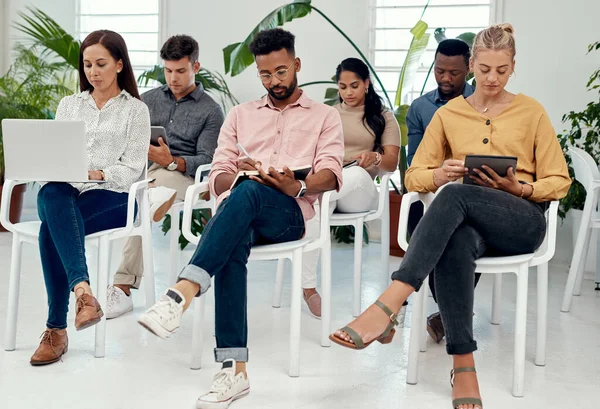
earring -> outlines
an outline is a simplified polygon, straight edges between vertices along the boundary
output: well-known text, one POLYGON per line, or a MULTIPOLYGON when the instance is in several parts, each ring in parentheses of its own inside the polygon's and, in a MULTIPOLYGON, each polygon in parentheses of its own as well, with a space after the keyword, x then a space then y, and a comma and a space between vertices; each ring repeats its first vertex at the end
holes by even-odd
POLYGON ((122 70, 117 70, 117 73, 120 73, 121 71, 122 70))
POLYGON ((368 94, 368 89, 366 89, 365 92, 365 94, 368 94))

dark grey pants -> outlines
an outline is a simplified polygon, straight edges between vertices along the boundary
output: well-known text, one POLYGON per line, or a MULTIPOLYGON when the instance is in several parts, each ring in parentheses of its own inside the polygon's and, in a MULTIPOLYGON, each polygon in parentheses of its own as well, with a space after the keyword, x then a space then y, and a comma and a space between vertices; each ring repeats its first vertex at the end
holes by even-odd
POLYGON ((431 271, 435 271, 435 284, 439 309, 446 333, 446 346, 448 354, 465 354, 475 351, 477 347, 472 328, 475 272, 475 261, 485 254, 499 256, 531 253, 540 246, 545 236, 546 224, 544 213, 545 206, 522 199, 502 191, 472 185, 452 184, 440 192, 423 217, 411 237, 409 248, 399 269, 392 274, 392 279, 404 282, 419 290, 424 280, 431 271))

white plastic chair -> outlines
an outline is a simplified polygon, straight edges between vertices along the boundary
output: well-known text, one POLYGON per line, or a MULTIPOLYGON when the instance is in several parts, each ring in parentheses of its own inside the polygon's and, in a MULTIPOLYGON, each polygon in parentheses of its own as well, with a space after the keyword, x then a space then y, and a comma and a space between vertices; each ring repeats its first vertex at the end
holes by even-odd
MULTIPOLYGON (((331 317, 331 282, 330 259, 329 208, 329 201, 332 192, 326 192, 319 198, 321 215, 320 234, 318 239, 303 238, 299 240, 276 244, 253 246, 248 260, 269 260, 290 259, 292 264, 292 281, 290 323, 290 355, 289 376, 294 377, 299 376, 299 365, 301 318, 301 297, 302 253, 320 248, 324 251, 321 259, 322 313, 322 324, 321 345, 325 347, 330 346, 329 334, 331 317)), ((205 295, 195 301, 192 347, 191 369, 201 369, 201 355, 203 339, 203 326, 205 295)), ((210 191, 207 181, 188 187, 185 199, 182 230, 185 237, 194 244, 198 244, 200 238, 191 233, 191 217, 192 211, 198 200, 200 194, 210 191)), ((279 307, 280 297, 282 285, 282 274, 277 274, 274 292, 274 306, 279 307)))
POLYGON ((330 226, 342 226, 353 225, 355 230, 354 241, 354 279, 353 302, 353 316, 358 317, 361 312, 361 293, 362 269, 363 224, 368 221, 381 219, 381 256, 382 270, 384 275, 388 280, 389 266, 390 230, 389 199, 389 181, 392 173, 382 173, 381 178, 378 209, 369 211, 357 213, 333 213, 330 217, 330 226))
MULTIPOLYGON (((548 284, 548 263, 555 253, 558 201, 552 201, 546 214, 547 222, 546 235, 543 243, 535 253, 503 257, 484 257, 477 260, 476 265, 476 272, 495 274, 492 307, 492 324, 498 324, 501 304, 501 273, 515 273, 517 277, 514 360, 512 394, 516 397, 522 397, 524 393, 524 380, 528 284, 529 268, 537 266, 537 335, 535 365, 540 366, 545 366, 548 284)), ((428 287, 426 282, 413 297, 413 307, 410 340, 407 375, 407 383, 414 385, 418 380, 418 363, 419 351, 426 352, 426 306, 428 287)), ((410 206, 417 201, 422 201, 426 210, 436 196, 432 193, 422 194, 412 192, 404 195, 402 199, 399 225, 398 242, 403 249, 408 250, 407 234, 408 218, 410 206)))
MULTIPOLYGON (((581 292, 582 281, 590 243, 591 235, 594 230, 600 228, 600 217, 598 217, 597 208, 600 195, 600 172, 594 159, 585 151, 579 148, 573 147, 569 147, 569 153, 571 157, 576 179, 583 185, 587 193, 577 238, 574 246, 574 250, 561 307, 561 312, 569 312, 573 295, 579 296, 581 292)), ((600 269, 596 271, 596 282, 600 283, 600 269)))
MULTIPOLYGON (((179 242, 180 232, 179 227, 181 211, 184 209, 184 201, 178 201, 173 204, 168 213, 171 218, 171 228, 169 234, 170 241, 169 258, 169 277, 172 284, 176 283, 177 278, 179 271, 179 259, 180 255, 179 248, 179 242)), ((203 181, 202 174, 210 170, 211 166, 209 163, 205 165, 202 165, 197 168, 195 176, 195 185, 203 181)), ((211 198, 207 204, 207 208, 213 209, 215 205, 213 197, 211 198)))
MULTIPOLYGON (((132 185, 129 192, 126 227, 113 229, 98 232, 85 237, 85 244, 98 247, 98 266, 97 283, 95 291, 97 300, 106 312, 107 289, 111 254, 111 241, 137 235, 142 237, 143 249, 143 260, 146 280, 144 285, 145 289, 146 301, 148 308, 155 303, 155 283, 153 269, 151 230, 147 192, 148 181, 145 170, 140 180, 132 185), (138 224, 134 221, 136 197, 139 205, 138 218, 138 224)), ((26 182, 6 180, 3 188, 0 215, 0 221, 7 230, 13 233, 12 250, 8 297, 7 322, 5 340, 5 351, 15 351, 16 343, 16 332, 21 272, 21 255, 23 243, 30 243, 38 246, 38 238, 41 222, 37 221, 14 223, 9 222, 9 205, 12 191, 15 186, 26 182)), ((94 356, 98 358, 105 356, 106 315, 95 327, 95 345, 94 356)))

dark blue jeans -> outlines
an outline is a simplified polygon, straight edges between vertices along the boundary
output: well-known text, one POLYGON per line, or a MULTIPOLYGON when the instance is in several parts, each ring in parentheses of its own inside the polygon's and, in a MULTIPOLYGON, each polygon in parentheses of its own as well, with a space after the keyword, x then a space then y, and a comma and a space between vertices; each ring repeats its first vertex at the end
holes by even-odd
POLYGON ((211 278, 214 277, 215 291, 215 325, 216 341, 215 358, 218 363, 230 358, 242 362, 248 362, 247 335, 247 263, 251 248, 255 244, 281 243, 300 239, 304 233, 305 225, 301 210, 295 199, 273 189, 253 181, 245 181, 240 184, 220 206, 207 225, 189 265, 185 267, 179 275, 179 279, 185 279, 197 283, 201 286, 200 294, 206 292, 210 286, 211 278))
POLYGON ((443 189, 432 203, 418 224, 411 238, 409 248, 399 269, 392 274, 392 279, 404 282, 418 290, 429 273, 434 270, 437 300, 447 339, 446 347, 448 354, 466 354, 475 351, 477 347, 472 328, 475 272, 475 261, 484 255, 502 256, 531 253, 541 245, 545 236, 546 226, 544 207, 502 191, 473 185, 452 184, 443 189))
POLYGON ((99 189, 87 191, 82 194, 68 183, 51 182, 43 186, 37 196, 38 212, 41 222, 39 237, 39 246, 48 300, 49 310, 47 324, 48 328, 63 329, 67 327, 67 316, 70 292, 78 283, 89 280, 85 254, 84 236, 104 230, 122 227, 126 225, 128 193, 119 193, 99 189))

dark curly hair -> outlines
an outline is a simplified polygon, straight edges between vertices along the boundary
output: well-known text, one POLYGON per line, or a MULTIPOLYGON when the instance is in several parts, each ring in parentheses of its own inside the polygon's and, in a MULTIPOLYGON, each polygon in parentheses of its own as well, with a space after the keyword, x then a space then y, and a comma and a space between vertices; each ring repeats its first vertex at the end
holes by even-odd
POLYGON ((255 57, 259 55, 266 55, 272 52, 281 50, 282 49, 286 49, 291 56, 295 56, 295 36, 288 31, 278 28, 260 31, 249 45, 250 51, 255 57))

